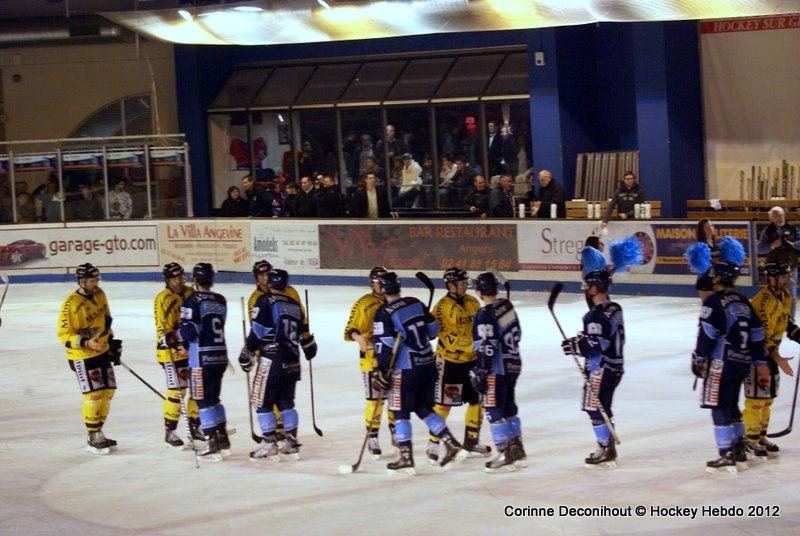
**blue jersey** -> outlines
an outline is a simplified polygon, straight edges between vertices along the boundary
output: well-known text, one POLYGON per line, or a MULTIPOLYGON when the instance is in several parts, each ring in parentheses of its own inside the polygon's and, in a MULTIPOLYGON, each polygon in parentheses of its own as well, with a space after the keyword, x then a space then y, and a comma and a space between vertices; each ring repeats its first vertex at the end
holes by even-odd
POLYGON ((227 312, 226 300, 222 295, 209 291, 195 291, 185 300, 181 309, 181 322, 179 332, 179 338, 188 343, 189 353, 189 366, 195 368, 205 365, 222 364, 227 364, 227 353, 224 330, 227 312))
POLYGON ((251 351, 262 350, 266 344, 277 343, 277 355, 269 357, 285 361, 297 361, 299 357, 299 337, 302 325, 302 315, 300 304, 288 296, 268 292, 258 298, 252 311, 251 331, 247 339, 247 348, 251 351))
POLYGON ((588 371, 593 371, 602 366, 623 372, 624 368, 624 351, 625 337, 623 315, 621 306, 617 303, 612 301, 605 301, 592 307, 583 317, 583 337, 579 342, 579 348, 582 356, 586 358, 588 371))
POLYGON ((521 329, 517 315, 511 302, 503 298, 499 298, 495 301, 480 308, 475 317, 473 327, 473 346, 477 354, 476 367, 498 374, 520 374, 522 366, 519 350, 519 343, 521 339, 521 329))
POLYGON ((439 327, 426 307, 418 300, 412 297, 403 297, 381 306, 375 314, 373 328, 373 342, 380 369, 388 369, 393 347, 398 334, 402 335, 403 341, 399 348, 393 369, 408 369, 436 365, 430 341, 438 334, 439 327))
POLYGON ((764 345, 765 341, 765 333, 759 318, 746 297, 731 289, 711 294, 704 302, 701 311, 695 352, 700 359, 716 359, 758 365, 766 365, 764 345))

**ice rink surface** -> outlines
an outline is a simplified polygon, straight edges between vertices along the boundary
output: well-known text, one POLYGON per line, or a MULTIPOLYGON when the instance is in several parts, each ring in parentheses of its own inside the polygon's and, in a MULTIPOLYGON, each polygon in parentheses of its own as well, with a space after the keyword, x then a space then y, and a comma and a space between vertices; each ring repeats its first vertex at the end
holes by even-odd
MULTIPOLYGON (((521 319, 524 370, 516 390, 530 467, 512 474, 486 475, 482 459, 468 459, 445 474, 427 465, 424 455, 426 438, 421 421, 413 420, 417 476, 387 476, 384 465, 393 458, 386 429, 381 432, 384 460, 365 459, 357 474, 338 475, 337 466, 354 462, 363 437, 363 397, 355 343, 345 343, 342 333, 351 305, 367 288, 309 286, 311 326, 321 349, 314 363, 317 422, 326 435, 317 437, 311 427, 307 366, 297 392, 302 461, 250 463, 245 373, 226 374, 222 393, 229 425, 237 428, 231 457, 220 463, 204 463, 196 470, 190 453, 165 450, 161 401, 121 367, 116 368, 118 388, 104 432, 119 442, 119 451, 106 457, 86 454, 79 388, 55 333, 59 304, 75 287, 71 284, 12 284, 3 310, 0 331, 0 418, 2 433, 0 440, 0 534, 161 534, 165 535, 268 534, 522 534, 800 534, 798 431, 779 440, 781 456, 736 475, 709 475, 704 470, 705 461, 716 456, 710 412, 699 408, 688 363, 696 332, 697 299, 619 296, 626 322, 626 372, 615 396, 614 411, 621 439, 617 470, 585 470, 582 460, 595 446, 591 425, 579 406, 581 380, 572 360, 561 355, 559 334, 548 312, 544 293, 515 293, 513 299, 521 319), (744 517, 654 517, 649 507, 735 506, 744 507, 744 517), (598 517, 558 516, 558 506, 647 507, 645 517, 598 517), (555 507, 556 515, 548 517, 506 517, 508 506, 555 507), (779 506, 780 517, 747 517, 748 506, 779 506)), ((152 299, 162 287, 159 283, 102 282, 111 306, 116 336, 124 341, 123 361, 154 385, 163 388, 163 374, 155 361, 152 299)), ((242 344, 239 296, 247 297, 253 288, 239 284, 221 284, 214 288, 230 301, 226 330, 229 352, 235 361, 242 344)), ((555 308, 567 333, 577 332, 586 307, 583 296, 563 294, 555 308)), ((784 377, 783 390, 773 409, 772 431, 787 426, 793 380, 784 377)), ((463 408, 457 408, 448 421, 457 438, 463 437, 463 408)), ((797 355, 797 344, 783 343, 782 354, 797 355)), ((411 288, 407 294, 426 299, 424 290, 411 288)), ((490 443, 489 427, 484 423, 482 441, 490 443)))

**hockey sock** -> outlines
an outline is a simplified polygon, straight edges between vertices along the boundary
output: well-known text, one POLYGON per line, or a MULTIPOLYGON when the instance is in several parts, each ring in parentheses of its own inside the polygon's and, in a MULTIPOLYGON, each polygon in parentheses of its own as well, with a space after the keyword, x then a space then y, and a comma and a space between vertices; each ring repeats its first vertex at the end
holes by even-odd
POLYGON ((169 430, 173 430, 173 431, 177 429, 178 422, 179 421, 166 418, 164 420, 165 428, 169 430))
POLYGON ((734 440, 737 440, 743 438, 745 433, 745 427, 743 422, 740 420, 733 423, 734 440))
POLYGON ((171 421, 176 422, 179 420, 181 413, 181 393, 179 390, 169 389, 166 397, 162 405, 162 411, 165 421, 171 421))
POLYGON ((483 417, 483 408, 478 404, 469 404, 465 413, 465 428, 467 436, 476 439, 478 438, 479 433, 483 417))
MULTIPOLYGON (((450 406, 435 404, 433 407, 433 411, 445 421, 448 418, 451 408, 450 406)), ((438 442, 439 440, 438 434, 434 434, 433 432, 429 432, 428 437, 429 441, 438 442)))
POLYGON ((609 429, 605 423, 601 422, 600 424, 593 424, 593 429, 598 443, 603 446, 608 446, 611 435, 609 429))
POLYGON ((288 432, 291 432, 297 429, 299 424, 299 416, 295 408, 290 408, 281 412, 281 415, 284 429, 288 432))
POLYGON ((99 418, 100 416, 100 425, 101 427, 106 420, 110 411, 110 404, 115 392, 115 389, 105 389, 100 391, 102 398, 102 405, 101 403, 99 418))
POLYGON ((412 431, 410 421, 409 419, 397 419, 395 422, 395 427, 397 442, 400 447, 407 446, 411 445, 412 431))
POLYGON ((764 401, 756 399, 746 398, 745 403, 745 409, 743 413, 743 419, 745 426, 745 430, 747 437, 750 442, 754 442, 758 441, 762 428, 763 415, 764 409, 764 401))
POLYGON ((185 398, 186 406, 188 414, 191 419, 199 419, 199 408, 196 401, 190 398, 186 397, 186 389, 183 389, 182 391, 185 398))
POLYGON ((511 428, 509 424, 505 419, 501 419, 501 420, 491 423, 491 431, 493 443, 499 447, 508 443, 508 442, 511 437, 511 428))
POLYGON ((274 406, 273 404, 273 412, 275 416, 276 420, 276 430, 281 431, 285 429, 281 416, 281 412, 276 403, 274 406))
POLYGON ((371 434, 377 435, 380 426, 384 401, 382 398, 378 400, 366 400, 364 412, 365 424, 371 434), (374 420, 370 421, 372 418, 374 414, 374 420))
POLYGON ((767 433, 769 425, 771 414, 771 407, 773 403, 774 399, 769 399, 764 401, 764 406, 761 413, 761 424, 759 436, 761 437, 765 437, 767 433))
POLYGON ((271 411, 265 411, 259 412, 257 411, 258 420, 261 429, 262 435, 266 437, 275 432, 276 428, 276 421, 274 413, 271 411))
POLYGON ((429 430, 430 434, 437 438, 441 437, 442 432, 446 429, 446 423, 443 417, 436 412, 432 412, 423 419, 429 430))
POLYGON ((507 419, 510 429, 510 433, 512 438, 521 437, 522 433, 521 422, 518 416, 514 416, 507 419))
POLYGON ((102 425, 100 416, 103 401, 103 397, 100 391, 96 391, 83 394, 82 413, 85 425, 88 431, 91 432, 98 431, 102 425))
POLYGON ((199 409, 199 414, 203 432, 206 437, 210 437, 213 431, 222 423, 226 421, 224 408, 220 403, 213 406, 199 409))
POLYGON ((734 439, 734 425, 715 425, 714 432, 716 443, 720 455, 723 456, 730 450, 734 439))

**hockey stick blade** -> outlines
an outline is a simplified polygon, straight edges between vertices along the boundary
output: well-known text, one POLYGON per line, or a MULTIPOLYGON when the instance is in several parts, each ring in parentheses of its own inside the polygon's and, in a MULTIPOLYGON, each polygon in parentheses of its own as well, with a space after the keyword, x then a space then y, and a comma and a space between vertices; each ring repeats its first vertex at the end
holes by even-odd
POLYGON ((793 426, 793 421, 795 413, 798 394, 798 388, 800 385, 800 370, 795 370, 795 388, 794 390, 792 406, 790 414, 790 418, 788 426, 784 430, 771 434, 767 434, 767 437, 772 438, 782 437, 791 433, 793 426))
POLYGON ((430 309, 432 304, 435 287, 433 283, 429 277, 423 272, 420 271, 415 274, 416 278, 421 281, 424 286, 429 290, 429 298, 427 308, 430 309))
POLYGON ((548 309, 553 310, 556 301, 559 295, 563 289, 563 283, 557 282, 552 289, 548 301, 548 309))

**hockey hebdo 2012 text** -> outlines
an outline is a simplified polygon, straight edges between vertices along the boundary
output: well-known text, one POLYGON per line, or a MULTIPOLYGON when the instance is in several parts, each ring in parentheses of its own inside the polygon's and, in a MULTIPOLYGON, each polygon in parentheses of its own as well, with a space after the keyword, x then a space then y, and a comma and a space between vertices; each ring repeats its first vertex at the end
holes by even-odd
POLYGON ((685 507, 676 505, 664 506, 654 505, 602 506, 579 507, 564 505, 540 507, 505 505, 504 510, 505 517, 653 517, 663 517, 695 519, 699 517, 780 517, 780 505, 757 505, 741 506, 707 505, 692 507, 685 507))

